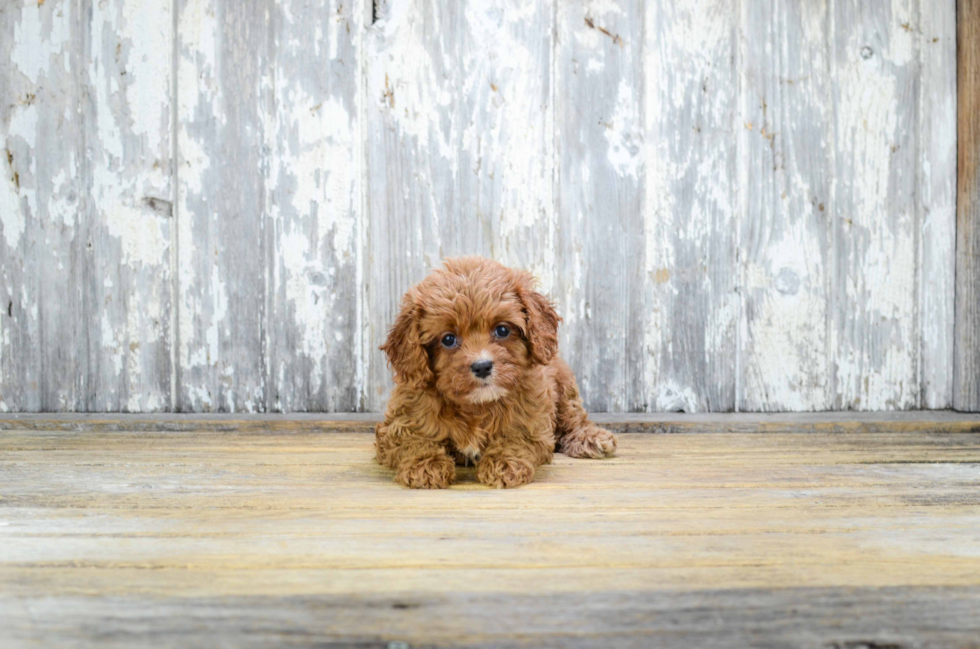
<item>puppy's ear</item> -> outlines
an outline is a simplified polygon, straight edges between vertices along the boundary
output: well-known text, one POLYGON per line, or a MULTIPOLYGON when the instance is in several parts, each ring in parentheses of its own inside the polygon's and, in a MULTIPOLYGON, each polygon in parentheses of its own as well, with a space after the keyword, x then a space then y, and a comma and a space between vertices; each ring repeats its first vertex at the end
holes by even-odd
POLYGON ((401 310, 389 332, 386 342, 380 348, 386 355, 390 366, 395 370, 395 381, 417 389, 423 389, 432 383, 434 375, 429 365, 429 357, 421 339, 420 322, 422 311, 415 300, 413 291, 409 291, 402 299, 401 310))
POLYGON ((517 295, 523 304, 526 315, 526 330, 525 334, 533 360, 539 364, 547 364, 557 352, 558 344, 557 328, 561 320, 550 301, 545 296, 534 290, 534 277, 529 273, 522 273, 518 281, 517 295))

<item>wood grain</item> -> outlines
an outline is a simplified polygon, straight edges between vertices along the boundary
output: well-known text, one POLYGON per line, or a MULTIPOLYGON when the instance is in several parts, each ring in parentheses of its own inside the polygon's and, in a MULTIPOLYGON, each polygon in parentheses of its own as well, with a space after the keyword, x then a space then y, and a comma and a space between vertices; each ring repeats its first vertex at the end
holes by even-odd
POLYGON ((360 3, 255 1, 248 5, 220 0, 185 0, 180 3, 178 83, 181 164, 179 171, 180 271, 178 409, 185 411, 249 412, 357 409, 361 401, 356 380, 358 214, 357 175, 360 169, 357 158, 360 3))
POLYGON ((177 212, 179 289, 176 378, 177 410, 228 412, 266 409, 267 272, 266 253, 270 233, 265 215, 266 195, 265 169, 269 169, 271 152, 265 141, 265 118, 273 103, 271 76, 271 18, 265 1, 179 0, 178 5, 177 109, 179 155, 177 212))
POLYGON ((460 10, 455 67, 460 71, 456 119, 460 127, 458 159, 459 211, 453 248, 461 254, 479 252, 509 265, 530 270, 539 278, 541 291, 551 294, 556 280, 555 237, 555 141, 553 85, 554 6, 549 2, 529 3, 518 0, 458 2, 460 10))
POLYGON ((644 384, 648 399, 644 409, 692 412, 734 410, 736 402, 738 300, 737 287, 737 153, 735 145, 739 109, 737 59, 737 10, 728 2, 665 1, 646 4, 644 55, 646 100, 645 255, 642 278, 648 295, 645 335, 644 384))
POLYGON ((561 353, 574 370, 587 408, 600 411, 633 411, 646 409, 647 396, 642 374, 645 356, 643 324, 647 313, 643 299, 646 282, 640 271, 643 255, 644 100, 642 67, 644 3, 629 1, 608 3, 585 1, 556 3, 555 119, 559 224, 555 246, 557 275, 554 296, 564 321, 561 330, 561 353))
POLYGON ((740 169, 744 189, 740 231, 742 308, 741 315, 739 411, 824 410, 833 408, 833 357, 830 346, 833 209, 832 198, 833 172, 833 79, 827 46, 832 20, 827 3, 778 3, 743 1, 741 25, 748 31, 740 46, 742 122, 739 127, 740 151, 746 162, 740 169))
MULTIPOLYGON (((379 346, 404 291, 448 255, 481 254, 534 271, 563 314, 562 351, 578 375, 587 407, 600 411, 712 411, 980 409, 974 191, 974 146, 960 146, 959 228, 954 211, 955 0, 796 2, 480 1, 201 0, 149 3, 138 0, 16 0, 0 6, 0 81, 7 97, 0 112, 0 411, 236 412, 381 411, 392 382, 379 346)), ((973 140, 974 55, 969 45, 960 48, 960 130, 973 140)))
POLYGON ((913 3, 896 1, 889 6, 848 0, 834 4, 834 45, 830 61, 837 78, 834 88, 836 110, 834 151, 837 186, 831 206, 834 252, 832 350, 835 365, 835 409, 906 409, 918 406, 918 346, 904 345, 899 341, 917 339, 916 272, 916 218, 914 186, 915 144, 915 111, 917 96, 913 3))
POLYGON ((364 302, 371 316, 366 328, 364 356, 366 384, 364 402, 368 410, 381 410, 392 385, 391 376, 382 353, 378 350, 397 314, 401 295, 435 266, 444 255, 453 254, 458 199, 457 176, 458 123, 455 110, 461 77, 453 66, 460 4, 399 0, 377 4, 378 19, 366 35, 366 117, 368 162, 364 302))
POLYGON ((957 4, 958 64, 958 168, 956 246, 956 304, 953 405, 957 410, 980 411, 980 198, 980 49, 974 36, 980 24, 980 4, 966 0, 959 0, 957 4))
POLYGON ((743 4, 743 24, 754 33, 742 46, 744 142, 749 158, 741 247, 744 254, 741 410, 859 408, 948 407, 951 396, 952 253, 952 146, 948 134, 955 92, 950 55, 955 12, 951 2, 931 4, 920 12, 912 5, 893 4, 890 9, 840 2, 833 11, 823 4, 777 7, 751 2, 743 4), (899 203, 889 206, 884 196, 866 197, 890 184, 909 187, 904 179, 911 165, 919 192, 888 194, 899 203), (861 393, 894 394, 899 389, 903 400, 862 405, 861 393), (895 344, 904 337, 921 341, 919 350, 895 344), (860 94, 874 84, 882 84, 886 94, 860 94), (884 24, 890 28, 866 33, 852 31, 884 24), (875 381, 891 381, 892 388, 872 389, 875 381), (847 43, 828 54, 828 42, 847 43), (886 33, 889 40, 873 43, 873 36, 886 33), (863 309, 876 309, 876 316, 857 315, 863 309), (832 309, 841 309, 830 331, 832 309), (881 269, 881 280, 873 280, 875 267, 881 269), (908 330, 895 323, 908 320, 908 330))
POLYGON ((551 99, 552 10, 549 4, 513 1, 432 3, 415 0, 399 0, 380 4, 379 19, 367 34, 368 207, 365 302, 367 306, 365 409, 382 410, 392 381, 383 355, 378 351, 396 314, 400 296, 448 255, 480 254, 535 271, 546 293, 552 287, 554 271, 553 139, 551 99))
MULTIPOLYGON (((637 647, 739 649, 773 637, 773 647, 938 647, 968 649, 974 647, 976 627, 966 622, 980 603, 977 588, 899 588, 857 588, 743 589, 725 592, 659 593, 628 591, 611 594, 528 596, 469 594, 463 597, 385 595, 356 597, 313 594, 282 599, 263 597, 204 598, 149 604, 116 599, 92 602, 70 597, 30 602, 29 612, 60 618, 66 627, 83 626, 91 629, 112 621, 115 632, 97 636, 100 647, 144 646, 133 638, 148 638, 145 646, 186 647, 189 635, 181 626, 191 619, 197 624, 190 638, 203 644, 225 643, 238 647, 315 646, 333 649, 390 649, 394 647, 530 647, 595 649, 637 647), (519 633, 502 627, 501 620, 512 621, 519 633), (312 620, 329 620, 329 632, 312 620), (429 618, 436 610, 442 615, 438 621, 429 618)), ((28 626, 26 614, 10 626, 11 647, 32 646, 49 638, 44 632, 28 626)), ((60 639, 65 647, 84 646, 95 635, 91 633, 60 639)))
POLYGON ((87 179, 77 159, 84 135, 76 119, 64 120, 62 115, 76 118, 83 91, 81 80, 69 70, 81 55, 81 33, 86 27, 73 2, 51 2, 46 7, 24 2, 19 6, 7 2, 0 12, 0 50, 4 63, 0 68, 4 98, 0 108, 0 136, 4 148, 0 160, 0 212, 3 235, 0 336, 0 410, 83 410, 87 356, 64 352, 84 347, 86 325, 70 315, 83 309, 75 282, 87 260, 79 229, 87 179))
POLYGON ((170 409, 170 273, 171 207, 170 60, 158 56, 171 50, 171 15, 168 3, 146 4, 131 0, 96 2, 8 2, 0 12, 3 63, 0 67, 4 99, 0 112, 3 178, 0 182, 0 222, 3 228, 0 338, 0 410, 53 411, 150 411, 170 409))
POLYGON ((268 326, 265 354, 268 386, 262 400, 269 411, 353 411, 361 408, 361 378, 358 373, 360 328, 358 261, 361 254, 360 143, 361 116, 359 103, 360 41, 365 4, 357 0, 297 0, 270 3, 275 54, 269 72, 274 90, 265 139, 271 158, 266 180, 267 192, 266 216, 271 235, 267 241, 266 258, 269 264, 268 326))
POLYGON ((942 0, 934 3, 920 3, 918 28, 915 33, 919 48, 919 99, 917 107, 918 158, 916 173, 918 228, 920 256, 918 297, 920 353, 919 357, 920 408, 951 408, 953 397, 954 330, 955 318, 956 176, 956 141, 951 135, 956 118, 957 81, 956 76, 956 0, 942 0))
POLYGON ((598 463, 557 456, 528 487, 506 492, 477 485, 472 469, 461 470, 459 484, 446 491, 411 491, 394 485, 390 473, 372 462, 369 434, 199 430, 180 432, 73 432, 8 430, 0 438, 0 642, 5 646, 180 646, 201 645, 367 646, 400 640, 414 646, 744 646, 971 646, 980 631, 974 612, 980 595, 980 558, 978 554, 980 431, 957 434, 919 432, 623 435, 618 456, 598 463))
POLYGON ((159 54, 170 52, 173 44, 171 4, 145 3, 132 0, 115 0, 82 6, 87 22, 87 50, 78 62, 86 66, 88 84, 78 109, 85 149, 78 166, 86 168, 87 184, 80 197, 84 208, 79 211, 78 254, 86 261, 75 278, 82 301, 79 312, 65 314, 66 319, 76 318, 88 326, 83 347, 78 340, 78 358, 87 360, 83 410, 145 412, 172 408, 170 388, 171 360, 171 240, 173 232, 172 193, 171 60, 159 54))

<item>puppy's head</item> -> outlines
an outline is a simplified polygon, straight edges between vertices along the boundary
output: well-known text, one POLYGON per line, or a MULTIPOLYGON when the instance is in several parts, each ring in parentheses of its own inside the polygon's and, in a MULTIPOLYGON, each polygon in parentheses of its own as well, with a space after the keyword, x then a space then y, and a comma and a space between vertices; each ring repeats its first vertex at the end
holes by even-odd
POLYGON ((493 402, 513 392, 528 369, 549 362, 557 351, 557 329, 560 319, 548 299, 534 290, 534 277, 526 271, 508 269, 497 262, 477 257, 447 259, 443 268, 435 271, 404 295, 399 315, 382 348, 396 373, 396 381, 416 389, 435 387, 445 399, 462 405, 493 402))

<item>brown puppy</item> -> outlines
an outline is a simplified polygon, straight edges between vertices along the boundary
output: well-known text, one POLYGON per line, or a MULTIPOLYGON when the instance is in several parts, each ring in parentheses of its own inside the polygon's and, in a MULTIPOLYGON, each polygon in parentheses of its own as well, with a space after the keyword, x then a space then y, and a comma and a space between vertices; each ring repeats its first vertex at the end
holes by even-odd
POLYGON ((496 262, 478 257, 452 258, 404 295, 400 313, 382 348, 395 372, 395 385, 383 422, 376 427, 377 462, 395 470, 395 481, 412 488, 445 488, 455 481, 455 463, 475 462, 479 481, 498 488, 519 486, 532 481, 537 466, 550 462, 556 447, 573 458, 599 458, 611 455, 616 449, 616 436, 590 422, 583 408, 573 373, 557 353, 559 317, 547 298, 535 291, 531 273, 509 269, 496 262))

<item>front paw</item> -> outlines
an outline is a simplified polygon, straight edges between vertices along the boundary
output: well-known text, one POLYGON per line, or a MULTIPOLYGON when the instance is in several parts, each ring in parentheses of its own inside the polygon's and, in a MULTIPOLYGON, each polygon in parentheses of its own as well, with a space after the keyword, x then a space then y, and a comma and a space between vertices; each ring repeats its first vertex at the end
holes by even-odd
POLYGON ((565 435, 561 441, 561 449, 567 455, 574 458, 590 458, 595 459, 612 456, 616 452, 617 442, 616 437, 609 431, 591 423, 565 435))
POLYGON ((517 487, 532 482, 535 470, 534 466, 530 461, 513 456, 498 454, 486 454, 479 462, 477 468, 477 478, 483 484, 497 488, 510 488, 517 487))
POLYGON ((396 472, 395 480, 405 486, 416 489, 439 489, 449 487, 455 480, 455 468, 453 460, 444 453, 443 455, 414 458, 404 461, 396 472))

